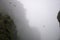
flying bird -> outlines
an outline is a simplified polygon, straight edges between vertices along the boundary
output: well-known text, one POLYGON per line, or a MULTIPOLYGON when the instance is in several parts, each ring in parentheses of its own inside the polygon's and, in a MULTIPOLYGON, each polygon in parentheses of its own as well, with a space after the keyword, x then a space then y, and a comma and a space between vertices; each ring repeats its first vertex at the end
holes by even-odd
POLYGON ((60 12, 59 10, 57 17, 57 19, 60 25, 60 12))

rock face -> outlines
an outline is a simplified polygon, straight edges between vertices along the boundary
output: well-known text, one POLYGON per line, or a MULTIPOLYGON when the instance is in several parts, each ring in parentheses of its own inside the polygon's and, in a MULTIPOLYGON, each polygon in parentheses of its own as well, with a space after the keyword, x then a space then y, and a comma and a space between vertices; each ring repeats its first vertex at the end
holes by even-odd
POLYGON ((13 40, 17 40, 17 35, 16 27, 13 21, 10 17, 11 16, 5 15, 7 14, 0 13, 0 40, 13 40), (16 39, 15 39, 15 38, 16 38, 16 39))
POLYGON ((59 10, 57 17, 59 24, 60 22, 60 12, 59 10))

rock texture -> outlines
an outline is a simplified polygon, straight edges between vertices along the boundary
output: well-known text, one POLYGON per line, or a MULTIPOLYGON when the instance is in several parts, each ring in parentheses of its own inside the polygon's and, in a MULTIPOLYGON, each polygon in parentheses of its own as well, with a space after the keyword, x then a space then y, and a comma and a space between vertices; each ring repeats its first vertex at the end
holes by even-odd
POLYGON ((17 35, 16 26, 15 27, 13 20, 9 17, 11 16, 5 15, 7 14, 0 13, 0 40, 13 40, 17 40, 17 35), (15 38, 16 38, 16 39, 15 39, 15 38))

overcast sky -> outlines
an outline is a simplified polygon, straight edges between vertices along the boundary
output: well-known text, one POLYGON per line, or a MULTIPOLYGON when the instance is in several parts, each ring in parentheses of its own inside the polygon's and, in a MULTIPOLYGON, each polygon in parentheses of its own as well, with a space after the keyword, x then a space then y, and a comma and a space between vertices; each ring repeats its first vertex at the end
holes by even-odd
POLYGON ((25 9, 26 9, 26 16, 29 21, 29 25, 32 27, 35 27, 40 31, 41 35, 40 33, 42 40, 50 40, 48 39, 53 40, 57 40, 59 35, 59 24, 57 20, 57 16, 58 12, 60 9, 60 0, 17 0, 19 1, 23 4, 25 9))

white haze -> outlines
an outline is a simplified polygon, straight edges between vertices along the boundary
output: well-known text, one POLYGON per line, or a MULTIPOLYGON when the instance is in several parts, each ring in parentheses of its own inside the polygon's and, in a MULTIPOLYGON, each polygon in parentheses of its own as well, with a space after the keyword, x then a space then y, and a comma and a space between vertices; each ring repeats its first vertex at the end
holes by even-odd
MULTIPOLYGON (((4 12, 7 11, 13 19, 15 15, 15 18, 17 18, 15 19, 15 24, 17 25, 18 34, 19 38, 21 38, 21 40, 58 40, 60 38, 59 35, 60 35, 60 28, 59 28, 59 24, 57 18, 58 11, 60 10, 60 0, 17 0, 17 1, 14 0, 0 0, 0 5, 2 5, 2 9, 0 9, 1 10, 4 11, 4 12), (24 16, 25 14, 22 13, 26 13, 26 18, 28 21, 30 27, 26 27, 27 25, 26 25, 27 24, 26 20, 24 19, 24 16), (21 5, 23 5, 25 9, 25 11, 23 9, 21 5), (23 3, 19 5, 19 3, 17 1, 19 1, 20 3, 23 3), (10 5, 9 2, 11 2, 10 5), (21 16, 23 16, 22 18, 21 16), (30 30, 29 28, 31 28, 30 30), (33 29, 31 30, 31 29, 33 29), (15 7, 14 7, 15 6, 15 7)), ((1 6, 0 6, 1 7, 1 6)))
POLYGON ((30 28, 35 27, 40 31, 40 35, 42 40, 58 40, 60 34, 59 31, 59 24, 57 20, 57 16, 58 12, 60 9, 60 0, 17 0, 22 2, 21 3, 25 6, 24 7, 27 11, 26 12, 26 16, 29 21, 29 25, 32 27, 30 28))

